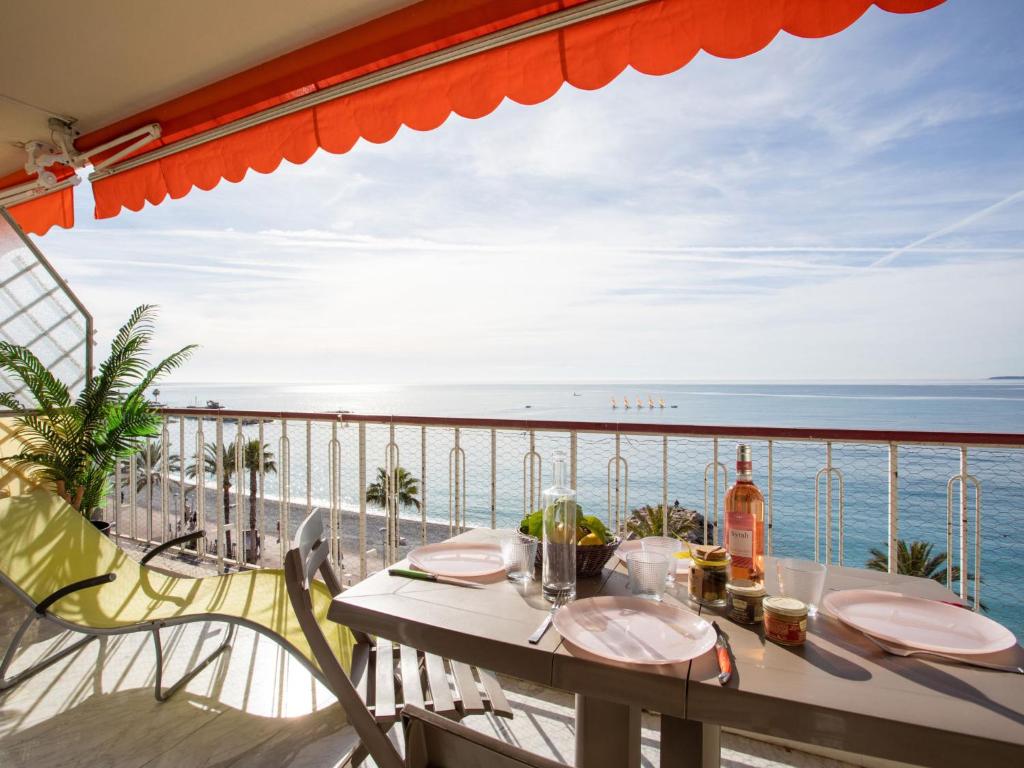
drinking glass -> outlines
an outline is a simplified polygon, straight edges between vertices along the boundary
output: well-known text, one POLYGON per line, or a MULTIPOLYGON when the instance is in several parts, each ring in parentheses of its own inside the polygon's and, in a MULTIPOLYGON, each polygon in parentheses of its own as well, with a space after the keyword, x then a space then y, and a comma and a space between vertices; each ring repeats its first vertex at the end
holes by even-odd
POLYGON ((794 598, 804 602, 808 607, 808 616, 814 616, 817 612, 817 607, 821 600, 825 582, 826 570, 825 566, 816 562, 790 558, 778 560, 776 565, 780 592, 782 596, 794 598))
POLYGON ((519 533, 501 540, 501 551, 507 579, 517 583, 524 584, 532 580, 535 566, 535 561, 538 544, 538 538, 519 533))
POLYGON ((678 563, 677 554, 683 550, 683 542, 676 538, 663 536, 650 536, 641 539, 641 551, 662 554, 669 560, 669 566, 666 581, 668 586, 674 585, 678 563))
POLYGON ((627 559, 627 565, 629 581, 631 592, 634 596, 657 601, 661 601, 667 585, 667 576, 670 564, 669 558, 663 554, 656 552, 643 550, 630 553, 627 559))

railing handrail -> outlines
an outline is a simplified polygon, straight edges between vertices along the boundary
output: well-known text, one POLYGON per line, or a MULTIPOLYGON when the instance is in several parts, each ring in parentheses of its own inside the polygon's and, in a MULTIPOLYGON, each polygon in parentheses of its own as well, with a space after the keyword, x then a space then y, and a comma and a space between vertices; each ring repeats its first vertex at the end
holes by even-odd
POLYGON ((203 408, 164 408, 158 410, 164 416, 184 416, 212 418, 247 418, 267 420, 298 420, 334 423, 370 423, 392 425, 575 432, 593 432, 659 436, 704 437, 727 437, 757 439, 777 439, 888 444, 958 445, 1024 448, 1024 434, 983 432, 954 432, 821 428, 768 427, 548 420, 356 414, 350 413, 219 409, 203 408))

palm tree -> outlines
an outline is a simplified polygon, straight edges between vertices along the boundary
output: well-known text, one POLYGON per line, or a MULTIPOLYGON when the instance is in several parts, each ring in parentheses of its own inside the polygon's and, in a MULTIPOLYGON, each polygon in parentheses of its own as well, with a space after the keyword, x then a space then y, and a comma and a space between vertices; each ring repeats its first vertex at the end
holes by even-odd
MULTIPOLYGON (((395 471, 396 490, 399 505, 404 508, 412 507, 418 510, 420 506, 419 493, 419 479, 415 477, 404 468, 399 466, 395 471)), ((386 508, 390 481, 386 468, 378 467, 376 481, 367 487, 366 501, 386 508)))
MULTIPOLYGON (((897 573, 931 579, 948 587, 945 568, 948 557, 946 551, 932 556, 934 546, 931 542, 913 541, 909 544, 903 539, 898 539, 897 544, 897 573)), ((888 572, 888 554, 876 548, 870 548, 871 557, 866 564, 867 569, 888 572)), ((953 566, 951 570, 952 580, 959 581, 961 572, 959 566, 953 566)), ((966 578, 971 581, 976 577, 969 571, 966 578)), ((985 603, 981 601, 980 608, 986 609, 985 603)))
POLYGON ((19 436, 23 446, 19 454, 4 458, 19 467, 29 467, 34 477, 52 487, 78 510, 89 516, 103 505, 109 486, 109 480, 118 462, 132 457, 139 449, 143 438, 157 436, 160 417, 145 399, 145 392, 163 375, 181 366, 190 357, 195 345, 185 346, 150 368, 146 357, 152 340, 155 307, 141 304, 112 338, 109 355, 76 398, 72 398, 69 387, 57 379, 28 348, 0 341, 0 368, 19 381, 36 402, 26 408, 13 393, 0 393, 0 406, 16 411, 19 436))
MULTIPOLYGON (((218 449, 216 443, 211 442, 205 444, 201 463, 195 455, 192 462, 186 468, 186 476, 195 479, 201 474, 204 479, 207 475, 217 478, 218 449), (200 472, 200 463, 202 468, 200 472)), ((223 491, 224 523, 230 525, 230 500, 231 478, 235 470, 235 453, 232 446, 223 446, 221 450, 221 480, 223 491)), ((228 529, 225 533, 225 555, 230 557, 232 549, 231 533, 228 529)), ((204 487, 202 482, 197 482, 196 494, 204 493, 204 487)))
MULTIPOLYGON (((934 544, 922 541, 913 541, 908 545, 905 539, 899 539, 897 543, 897 573, 931 579, 946 585, 946 570, 947 552, 942 552, 932 557, 934 544)), ((874 570, 888 572, 889 562, 887 553, 873 547, 870 551, 871 557, 866 564, 866 568, 874 570)), ((959 579, 959 568, 954 566, 952 570, 954 580, 959 579)))
MULTIPOLYGON (((135 454, 136 475, 136 491, 140 492, 149 485, 150 488, 149 500, 152 505, 152 488, 161 484, 162 480, 162 445, 158 442, 146 442, 144 448, 135 454)), ((168 455, 168 473, 180 472, 180 457, 175 452, 168 455)), ((123 484, 127 486, 130 481, 130 476, 123 479, 123 484)))
MULTIPOLYGON (((264 473, 276 473, 276 465, 273 454, 266 443, 261 445, 259 440, 253 439, 246 442, 243 447, 243 469, 248 470, 250 482, 249 501, 249 520, 250 528, 255 534, 258 487, 258 475, 262 453, 264 473)), ((221 451, 221 474, 225 523, 230 523, 230 504, 231 478, 237 473, 235 444, 223 445, 221 451)), ((202 461, 202 474, 216 477, 217 469, 217 447, 215 443, 205 443, 202 461)), ((198 462, 194 461, 186 469, 187 476, 194 479, 199 472, 198 462)), ((228 557, 231 551, 231 533, 227 530, 225 543, 228 557)), ((255 561, 255 547, 253 547, 249 560, 255 561)))

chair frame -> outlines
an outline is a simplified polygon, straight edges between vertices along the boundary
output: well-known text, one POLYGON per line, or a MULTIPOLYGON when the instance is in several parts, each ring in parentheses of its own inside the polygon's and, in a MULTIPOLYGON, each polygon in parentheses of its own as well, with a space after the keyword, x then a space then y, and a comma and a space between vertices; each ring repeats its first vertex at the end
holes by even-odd
MULTIPOLYGON (((201 672, 221 654, 230 648, 237 627, 244 627, 267 637, 282 646, 319 681, 329 688, 329 683, 319 668, 283 637, 261 625, 243 618, 219 613, 207 613, 153 620, 114 628, 96 628, 66 621, 50 612, 49 608, 61 598, 80 590, 98 587, 115 580, 116 574, 108 573, 64 586, 37 603, 1 571, 0 581, 29 606, 29 614, 15 633, 0 661, 0 692, 8 690, 42 671, 100 637, 145 632, 150 632, 153 639, 157 661, 154 690, 156 701, 164 702, 201 672), (168 687, 163 688, 164 666, 164 649, 159 631, 166 627, 203 622, 225 623, 228 627, 226 637, 219 646, 168 687), (69 646, 49 655, 8 678, 7 672, 27 631, 35 622, 44 620, 53 623, 63 629, 86 635, 69 646)), ((143 567, 158 554, 204 537, 205 531, 194 531, 167 541, 147 551, 139 563, 143 567)))

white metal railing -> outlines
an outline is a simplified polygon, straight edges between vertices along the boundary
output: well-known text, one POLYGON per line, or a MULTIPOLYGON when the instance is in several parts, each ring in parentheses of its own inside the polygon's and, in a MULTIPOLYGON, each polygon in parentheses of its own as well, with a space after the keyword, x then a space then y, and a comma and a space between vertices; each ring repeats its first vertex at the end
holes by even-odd
POLYGON ((767 552, 810 557, 825 563, 863 565, 872 547, 883 551, 895 573, 900 538, 931 542, 934 556, 945 546, 946 560, 934 575, 980 607, 984 585, 987 610, 1014 613, 1009 570, 994 566, 982 576, 982 555, 998 564, 1024 556, 1024 534, 1002 524, 1024 508, 1024 494, 1016 482, 1024 468, 1024 435, 816 430, 362 416, 353 414, 238 412, 198 409, 165 409, 158 442, 162 452, 158 468, 144 467, 146 482, 139 484, 136 462, 127 464, 127 494, 114 493, 109 512, 121 537, 158 542, 197 523, 209 530, 205 554, 221 567, 278 566, 298 520, 316 507, 328 513, 331 551, 349 584, 403 557, 408 546, 451 535, 470 526, 510 527, 539 504, 552 451, 568 451, 572 481, 588 514, 599 514, 621 532, 633 505, 668 506, 673 499, 701 514, 704 540, 718 541, 734 442, 752 443, 757 461, 755 478, 764 493, 767 552), (982 489, 988 519, 1001 530, 991 541, 982 529, 982 489), (267 471, 266 454, 273 454, 273 472, 267 471), (370 504, 368 490, 384 502, 370 504), (267 544, 275 534, 280 546, 267 544))

